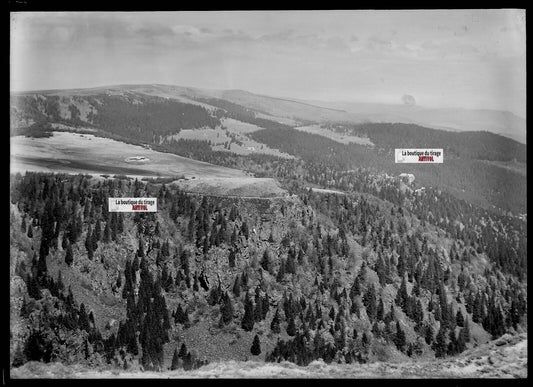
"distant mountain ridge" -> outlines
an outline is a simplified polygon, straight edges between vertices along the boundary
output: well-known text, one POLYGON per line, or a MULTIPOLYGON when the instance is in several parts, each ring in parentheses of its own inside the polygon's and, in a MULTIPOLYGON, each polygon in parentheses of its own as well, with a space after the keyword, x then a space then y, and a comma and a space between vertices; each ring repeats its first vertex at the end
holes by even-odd
POLYGON ((310 100, 306 102, 322 107, 342 109, 348 113, 358 115, 361 119, 371 122, 386 122, 411 123, 438 129, 460 131, 487 131, 511 138, 522 143, 526 143, 526 119, 507 111, 484 109, 442 108, 429 108, 417 106, 369 103, 330 102, 310 100))
POLYGON ((410 123, 438 129, 457 131, 487 131, 511 138, 522 143, 526 143, 526 120, 510 112, 484 109, 440 108, 426 108, 418 106, 367 103, 337 102, 283 98, 258 94, 236 89, 228 90, 219 90, 159 84, 147 85, 116 85, 82 89, 32 91, 12 93, 21 96, 33 95, 82 96, 98 94, 118 94, 130 92, 175 99, 188 103, 197 104, 196 98, 217 98, 229 101, 270 116, 302 121, 309 121, 321 123, 330 122, 365 123, 410 123))

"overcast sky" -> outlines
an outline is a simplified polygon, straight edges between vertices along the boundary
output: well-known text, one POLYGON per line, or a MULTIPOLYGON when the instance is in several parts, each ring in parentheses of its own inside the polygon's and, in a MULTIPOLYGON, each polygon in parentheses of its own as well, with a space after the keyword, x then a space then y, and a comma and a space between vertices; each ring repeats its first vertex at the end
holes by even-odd
POLYGON ((526 117, 526 51, 525 12, 513 10, 437 11, 423 11, 188 12, 106 13, 11 13, 11 90, 31 90, 91 87, 118 84, 162 83, 216 89, 240 89, 275 96, 334 101, 401 103, 403 94, 412 95, 419 106, 480 108, 504 110, 526 117))

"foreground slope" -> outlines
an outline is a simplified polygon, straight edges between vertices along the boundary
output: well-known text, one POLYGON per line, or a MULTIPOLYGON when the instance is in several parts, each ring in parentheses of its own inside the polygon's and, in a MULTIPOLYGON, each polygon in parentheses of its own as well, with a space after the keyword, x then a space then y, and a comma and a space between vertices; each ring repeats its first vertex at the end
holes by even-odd
POLYGON ((322 358, 325 364, 343 363, 354 367, 367 364, 453 358, 506 333, 517 334, 527 329, 527 269, 523 223, 512 219, 482 216, 457 201, 446 207, 448 221, 443 221, 438 203, 450 199, 430 190, 422 196, 402 194, 402 182, 379 175, 361 175, 357 193, 339 195, 290 184, 291 195, 268 198, 222 197, 183 192, 174 185, 128 179, 96 179, 90 176, 29 173, 11 177, 11 364, 14 369, 32 361, 54 362, 139 371, 201 368, 206 362, 255 360, 273 363, 287 361, 306 366, 322 358), (157 214, 110 214, 106 208, 108 196, 158 197, 157 214))
POLYGON ((527 378, 527 334, 512 337, 508 335, 462 354, 457 358, 440 361, 411 362, 403 363, 377 363, 362 365, 352 365, 326 364, 322 361, 314 361, 306 367, 298 366, 288 362, 269 364, 251 361, 247 362, 216 362, 188 372, 181 371, 153 372, 130 372, 122 370, 104 369, 94 370, 81 365, 67 366, 60 363, 47 364, 32 362, 11 371, 12 378, 111 378, 152 378, 156 379, 187 378, 333 378, 396 378, 527 378))

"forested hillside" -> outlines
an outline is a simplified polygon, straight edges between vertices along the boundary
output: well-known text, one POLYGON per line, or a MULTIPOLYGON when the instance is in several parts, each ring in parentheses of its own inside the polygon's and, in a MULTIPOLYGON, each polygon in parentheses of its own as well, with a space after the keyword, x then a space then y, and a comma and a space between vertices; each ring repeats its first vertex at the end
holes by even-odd
MULTIPOLYGON (((141 86, 97 90, 93 92, 63 94, 43 93, 14 95, 11 104, 12 135, 50 136, 52 130, 90 130, 93 134, 135 144, 148 144, 154 149, 221 165, 247 170, 263 176, 279 177, 278 165, 283 175, 287 165, 301 175, 302 169, 311 170, 320 167, 330 172, 348 171, 360 168, 372 168, 374 172, 392 174, 413 173, 419 186, 441 188, 459 198, 493 211, 511 212, 515 216, 526 214, 526 148, 524 144, 489 132, 455 132, 432 129, 410 124, 392 123, 355 124, 344 122, 322 123, 325 132, 331 130, 347 135, 368 137, 375 147, 371 148, 357 144, 342 144, 321 135, 301 132, 288 125, 261 116, 261 112, 224 99, 205 96, 197 90, 190 95, 189 103, 173 98, 144 94, 141 86), (294 163, 286 163, 278 158, 262 154, 259 148, 255 154, 242 156, 227 151, 215 150, 208 141, 185 139, 177 140, 167 137, 182 130, 206 127, 224 130, 221 120, 227 118, 255 125, 263 129, 244 134, 254 141, 298 158, 294 163), (444 148, 444 163, 438 166, 394 163, 394 148, 444 148), (54 129, 58 124, 64 125, 59 129, 54 129), (266 161, 269 167, 261 166, 266 161)), ((186 88, 175 92, 181 98, 188 93, 186 88)), ((172 89, 165 90, 166 95, 172 95, 172 89)))
POLYGON ((435 190, 427 190, 422 196, 406 193, 399 181, 361 171, 347 179, 337 179, 335 183, 353 186, 347 195, 314 193, 295 179, 286 183, 293 196, 283 199, 244 200, 186 194, 172 185, 145 183, 130 179, 103 179, 98 177, 32 173, 11 176, 11 362, 15 367, 31 360, 73 362, 137 369, 194 368, 216 359, 262 359, 266 361, 288 360, 303 365, 321 357, 325 362, 361 363, 382 360, 452 356, 506 332, 522 331, 527 328, 526 224, 514 218, 497 217, 435 190), (157 214, 120 214, 107 212, 107 197, 158 197, 157 214))
MULTIPOLYGON (((317 169, 331 177, 321 181, 328 181, 338 174, 349 174, 352 169, 363 168, 371 169, 376 173, 385 173, 396 175, 403 173, 414 173, 418 185, 425 187, 435 187, 450 192, 455 196, 487 209, 510 211, 515 215, 526 213, 526 177, 522 173, 496 165, 492 165, 468 156, 463 158, 459 154, 459 149, 467 150, 467 144, 457 148, 446 143, 433 142, 425 135, 408 137, 404 132, 390 137, 398 142, 387 142, 388 145, 373 149, 357 144, 342 144, 322 136, 291 129, 265 129, 248 134, 250 137, 271 147, 301 158, 309 171, 317 169), (411 164, 394 164, 394 149, 403 146, 410 148, 436 147, 435 143, 444 148, 444 163, 437 165, 411 164)), ((503 160, 503 153, 498 153, 503 160)), ((504 139, 516 144, 513 140, 504 139)), ((477 145, 473 145, 474 153, 477 145)), ((515 153, 505 153, 510 156, 515 153)), ((396 124, 391 124, 394 129, 396 124)))
POLYGON ((69 98, 57 96, 16 96, 13 102, 17 109, 38 124, 53 122, 77 126, 88 126, 97 128, 103 131, 138 141, 152 141, 154 137, 178 133, 183 128, 193 128, 208 127, 213 128, 220 123, 219 119, 201 106, 183 103, 172 99, 129 93, 121 95, 98 94, 79 98, 69 98), (85 109, 85 115, 81 115, 80 108, 85 109))
POLYGON ((389 150, 397 148, 444 148, 445 157, 497 161, 509 161, 514 159, 519 162, 526 162, 526 145, 505 137, 485 131, 469 132, 455 132, 432 129, 416 125, 396 123, 370 123, 366 124, 354 125, 333 124, 324 126, 339 132, 368 137, 377 147, 389 150))

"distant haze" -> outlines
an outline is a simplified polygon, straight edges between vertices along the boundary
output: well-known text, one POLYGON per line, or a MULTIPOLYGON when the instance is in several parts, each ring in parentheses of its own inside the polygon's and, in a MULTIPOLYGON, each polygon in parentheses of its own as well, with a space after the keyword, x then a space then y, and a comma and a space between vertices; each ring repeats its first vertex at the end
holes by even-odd
POLYGON ((522 117, 526 116, 526 58, 525 10, 432 10, 428 11, 321 11, 215 12, 79 13, 11 13, 11 87, 12 91, 92 87, 115 84, 171 84, 214 89, 241 89, 268 95, 311 100, 380 103, 440 108, 453 107, 509 111, 522 117))

